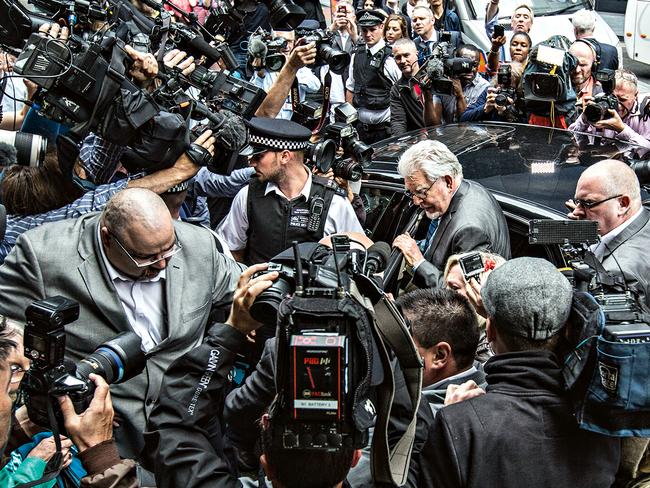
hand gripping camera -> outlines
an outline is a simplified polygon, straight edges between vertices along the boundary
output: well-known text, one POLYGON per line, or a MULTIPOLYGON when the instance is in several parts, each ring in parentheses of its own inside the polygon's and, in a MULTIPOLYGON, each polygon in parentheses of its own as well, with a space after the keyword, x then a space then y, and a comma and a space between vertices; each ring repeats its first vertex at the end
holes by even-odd
POLYGON ((615 74, 613 70, 607 69, 602 69, 595 73, 596 80, 600 82, 604 91, 594 96, 592 100, 585 106, 584 111, 585 118, 592 124, 596 123, 602 120, 612 118, 608 110, 617 110, 619 105, 617 97, 612 94, 615 84, 615 74))
POLYGON ((25 356, 32 360, 32 364, 23 381, 22 391, 30 420, 39 425, 54 428, 52 424, 56 422, 59 432, 64 432, 62 414, 56 397, 66 395, 70 397, 77 413, 84 412, 92 400, 95 388, 94 383, 88 378, 91 373, 100 375, 110 384, 116 384, 129 380, 144 370, 146 359, 141 349, 141 339, 133 332, 123 332, 111 340, 101 345, 89 356, 83 359, 76 365, 64 359, 66 340, 64 326, 77 320, 79 313, 78 303, 60 296, 57 296, 34 302, 26 309, 26 324, 24 338, 25 356))

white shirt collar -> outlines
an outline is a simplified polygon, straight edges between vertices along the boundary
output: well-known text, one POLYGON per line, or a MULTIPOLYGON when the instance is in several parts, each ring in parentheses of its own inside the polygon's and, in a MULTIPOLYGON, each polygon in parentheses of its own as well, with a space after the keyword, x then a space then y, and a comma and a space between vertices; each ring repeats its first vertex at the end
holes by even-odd
POLYGON ((635 220, 640 217, 643 211, 643 207, 641 207, 632 217, 620 225, 601 237, 599 242, 591 246, 591 250, 596 256, 601 257, 604 255, 610 243, 628 227, 635 220))
POLYGON ((384 39, 380 39, 376 44, 368 48, 368 51, 369 49, 371 55, 375 55, 379 50, 383 49, 383 48, 386 44, 384 39))
MULTIPOLYGON (((311 189, 312 177, 311 173, 305 169, 307 173, 308 177, 305 184, 300 192, 300 195, 304 196, 305 200, 309 200, 311 189)), ((281 197, 288 199, 287 197, 280 189, 276 184, 272 182, 268 182, 264 194, 266 197, 270 192, 274 192, 281 197)))
MULTIPOLYGON (((98 224, 97 231, 97 236, 102 260, 105 265, 112 283, 115 283, 117 280, 127 282, 135 282, 136 280, 123 274, 112 265, 105 252, 101 238, 100 227, 98 224)), ((155 277, 149 279, 139 280, 137 281, 146 282, 155 282, 166 278, 166 269, 162 269, 155 277)))
POLYGON ((425 388, 432 390, 437 388, 443 384, 449 382, 451 382, 460 377, 476 373, 478 371, 475 365, 471 365, 473 366, 468 369, 463 371, 449 377, 443 379, 425 388))

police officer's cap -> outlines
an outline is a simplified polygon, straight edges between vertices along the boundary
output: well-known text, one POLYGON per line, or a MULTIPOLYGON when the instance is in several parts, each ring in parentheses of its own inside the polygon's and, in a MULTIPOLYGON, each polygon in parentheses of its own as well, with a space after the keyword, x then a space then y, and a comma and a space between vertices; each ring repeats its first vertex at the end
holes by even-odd
POLYGON ((284 150, 295 151, 303 150, 307 148, 311 135, 311 131, 297 123, 288 120, 280 119, 262 118, 254 117, 248 122, 249 132, 249 143, 239 153, 244 156, 251 156, 262 153, 266 151, 282 151, 284 150))
POLYGON ((381 23, 385 21, 387 17, 386 13, 380 9, 364 9, 356 12, 357 22, 359 26, 364 27, 371 27, 381 23))

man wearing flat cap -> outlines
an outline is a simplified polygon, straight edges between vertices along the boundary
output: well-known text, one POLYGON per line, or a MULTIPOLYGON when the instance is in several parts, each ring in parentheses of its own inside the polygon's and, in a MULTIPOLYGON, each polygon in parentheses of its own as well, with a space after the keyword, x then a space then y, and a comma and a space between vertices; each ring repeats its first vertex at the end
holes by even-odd
POLYGON ((249 122, 249 145, 241 152, 250 158, 249 163, 256 171, 248 186, 239 191, 234 200, 230 212, 218 227, 218 233, 225 241, 236 259, 249 265, 268 261, 273 257, 291 246, 292 242, 316 242, 326 235, 349 231, 364 232, 344 191, 338 187, 334 181, 312 174, 304 164, 304 151, 308 147, 311 131, 294 122, 280 119, 254 118, 249 122))
POLYGON ((346 82, 346 101, 353 104, 358 111, 358 128, 359 138, 367 144, 371 144, 390 137, 390 88, 401 78, 401 72, 392 56, 390 47, 386 45, 383 35, 383 26, 387 15, 381 10, 375 9, 357 11, 357 22, 361 30, 365 45, 359 48, 352 58, 348 78, 346 82))
POLYGON ((613 485, 620 458, 620 440, 579 429, 573 414, 572 403, 564 392, 560 361, 555 353, 563 335, 572 305, 573 291, 567 279, 549 262, 539 258, 518 258, 507 262, 490 273, 480 293, 487 313, 487 336, 495 355, 487 361, 484 367, 488 386, 485 393, 474 385, 463 383, 453 394, 448 390, 447 403, 453 403, 441 409, 434 420, 430 433, 432 476, 438 487, 540 487, 605 488, 613 485), (454 404, 460 398, 469 398, 454 404))

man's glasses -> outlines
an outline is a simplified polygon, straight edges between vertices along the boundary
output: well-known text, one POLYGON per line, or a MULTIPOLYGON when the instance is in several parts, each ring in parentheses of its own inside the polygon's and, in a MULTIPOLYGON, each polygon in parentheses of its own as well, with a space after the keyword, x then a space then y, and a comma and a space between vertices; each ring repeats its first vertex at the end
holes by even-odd
POLYGON ((599 201, 592 201, 575 198, 571 198, 570 200, 576 207, 581 206, 587 209, 591 209, 605 202, 618 198, 622 196, 621 194, 612 196, 599 201))
POLYGON ((404 191, 404 194, 407 198, 412 199, 416 197, 422 200, 423 200, 427 199, 428 193, 433 186, 439 179, 440 178, 436 178, 428 188, 420 190, 417 190, 413 193, 407 190, 404 191))
POLYGON ((109 233, 124 253, 133 263, 136 267, 141 268, 147 267, 170 258, 182 250, 182 247, 177 238, 175 235, 175 240, 171 248, 159 254, 143 257, 135 257, 127 250, 116 236, 109 229, 109 233))

